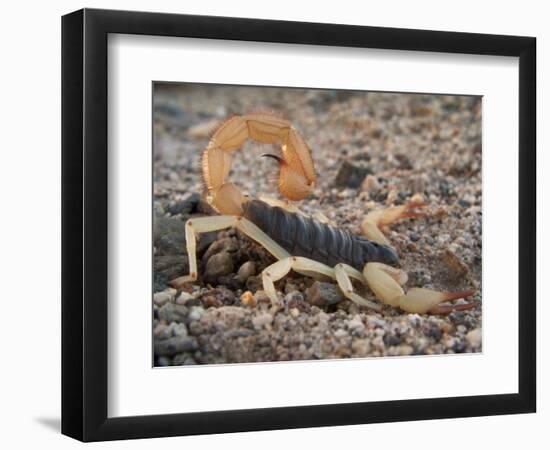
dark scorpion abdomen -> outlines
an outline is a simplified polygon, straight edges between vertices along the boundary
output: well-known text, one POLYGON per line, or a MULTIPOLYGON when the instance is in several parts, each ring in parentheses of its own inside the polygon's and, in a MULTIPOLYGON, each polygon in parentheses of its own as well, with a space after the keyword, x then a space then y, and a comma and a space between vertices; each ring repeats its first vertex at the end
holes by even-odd
POLYGON ((394 265, 398 262, 398 257, 395 251, 391 247, 373 242, 363 237, 352 235, 345 231, 304 216, 287 211, 279 207, 273 207, 259 200, 251 200, 244 205, 244 217, 251 221, 293 256, 302 256, 328 265, 332 267, 339 263, 345 263, 361 271, 367 262, 379 262, 394 265))

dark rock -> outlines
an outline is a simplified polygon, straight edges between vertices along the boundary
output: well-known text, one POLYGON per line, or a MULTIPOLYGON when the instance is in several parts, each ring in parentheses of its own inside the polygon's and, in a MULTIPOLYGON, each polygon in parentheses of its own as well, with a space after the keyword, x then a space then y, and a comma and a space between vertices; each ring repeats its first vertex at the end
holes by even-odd
POLYGON ((207 308, 210 307, 220 307, 226 305, 232 305, 236 303, 237 299, 233 291, 229 289, 222 287, 217 287, 219 288, 212 289, 203 295, 202 300, 203 305, 207 308))
POLYGON ((172 359, 166 356, 159 356, 155 365, 155 366, 162 367, 172 366, 172 359))
POLYGON ((362 153, 358 153, 353 156, 352 159, 355 161, 365 161, 367 162, 371 160, 371 157, 369 153, 363 152, 362 153))
POLYGON ((238 269, 237 276, 238 280, 242 282, 243 283, 245 283, 247 279, 251 276, 253 276, 256 274, 256 270, 255 263, 252 261, 248 261, 241 265, 242 266, 238 269))
POLYGON ((221 239, 216 240, 209 246, 207 250, 202 257, 202 262, 207 263, 212 256, 223 252, 230 253, 234 253, 238 251, 238 244, 236 239, 230 237, 226 237, 221 239))
POLYGON ((441 274, 443 278, 449 282, 457 283, 466 278, 469 273, 469 268, 453 251, 447 248, 438 255, 440 263, 439 266, 441 269, 441 274))
POLYGON ((220 307, 224 305, 222 301, 218 298, 213 295, 209 295, 204 296, 202 300, 202 302, 205 308, 209 308, 212 307, 216 308, 220 307))
POLYGON ((462 353, 465 352, 466 348, 466 343, 463 341, 457 340, 454 344, 452 348, 454 352, 458 353, 462 353))
POLYGON ((258 276, 252 276, 247 279, 246 284, 246 288, 253 293, 255 293, 259 290, 263 289, 263 283, 262 278, 259 274, 258 276))
POLYGON ((288 306, 289 310, 295 308, 299 310, 300 312, 309 313, 311 310, 311 305, 303 300, 292 299, 292 300, 288 302, 288 306))
POLYGON ((185 226, 184 222, 175 218, 157 217, 154 219, 153 234, 153 242, 156 249, 156 256, 173 255, 180 255, 186 253, 185 230, 185 226))
POLYGON ((349 93, 346 91, 332 91, 326 90, 328 91, 319 91, 311 92, 307 97, 307 102, 309 106, 318 111, 327 110, 335 101, 345 101, 348 97, 349 93))
POLYGON ((197 364, 195 360, 190 354, 186 353, 180 353, 173 358, 172 365, 176 366, 183 365, 195 365, 197 364))
POLYGON ((173 279, 189 273, 187 255, 169 255, 159 256, 155 255, 153 264, 154 268, 154 291, 157 292, 164 290, 168 286, 168 282, 173 279))
POLYGON ((154 272, 153 277, 154 291, 158 292, 164 290, 165 288, 169 286, 169 281, 174 278, 168 276, 168 275, 161 273, 154 272))
POLYGON ((377 201, 375 202, 383 203, 385 202, 388 196, 388 192, 385 190, 379 190, 379 191, 374 193, 372 196, 373 200, 377 201))
POLYGON ((295 291, 290 293, 285 296, 285 301, 287 309, 288 310, 295 308, 301 312, 305 312, 309 313, 311 310, 311 306, 309 303, 305 302, 302 293, 298 291, 295 291))
POLYGON ((400 153, 398 153, 394 155, 394 157, 397 161, 400 169, 405 170, 412 170, 413 166, 409 159, 407 155, 400 153))
POLYGON ((437 341, 441 340, 442 332, 438 326, 434 324, 430 324, 428 323, 423 327, 423 331, 425 335, 434 339, 437 341))
POLYGON ((158 310, 158 318, 167 322, 167 323, 176 322, 184 322, 187 317, 189 311, 187 307, 185 306, 172 303, 167 303, 158 310))
POLYGON ((202 303, 200 298, 193 297, 193 296, 185 298, 182 293, 176 300, 176 303, 182 305, 187 306, 185 307, 190 308, 194 306, 200 306, 202 303))
POLYGON ((181 106, 176 102, 166 102, 162 103, 158 102, 155 102, 154 107, 154 114, 163 114, 174 117, 179 118, 184 117, 184 113, 181 109, 181 106))
POLYGON ((196 253, 197 257, 201 257, 204 253, 212 244, 212 243, 216 241, 218 232, 214 230, 213 232, 201 233, 199 235, 197 244, 196 249, 196 253))
POLYGON ((233 291, 230 290, 222 287, 220 288, 216 288, 209 292, 217 297, 216 298, 220 299, 224 305, 232 305, 236 303, 237 302, 237 298, 233 291))
POLYGON ((401 344, 401 338, 394 334, 390 334, 388 333, 384 335, 383 340, 386 346, 395 346, 401 344))
POLYGON ((465 313, 461 311, 452 311, 448 316, 450 320, 454 323, 458 325, 461 324, 464 319, 465 315, 465 313))
POLYGON ((442 179, 439 183, 439 190, 442 197, 448 197, 455 194, 454 186, 446 180, 442 179))
POLYGON ((336 304, 345 299, 340 289, 335 284, 317 281, 312 284, 312 286, 306 290, 306 297, 309 304, 317 306, 324 306, 336 304))
POLYGON ((198 349, 198 344, 196 338, 191 336, 175 336, 166 340, 155 341, 154 346, 154 350, 156 355, 163 356, 173 356, 179 353, 193 351, 198 349))
POLYGON ((170 205, 166 208, 167 212, 172 215, 176 215, 180 214, 185 216, 196 212, 199 203, 202 197, 197 193, 188 194, 185 198, 183 198, 170 205))
POLYGON ((228 252, 225 251, 211 256, 206 264, 204 275, 205 281, 213 283, 217 281, 218 277, 226 275, 233 273, 234 269, 234 264, 233 259, 228 252))
POLYGON ((356 188, 360 187, 364 179, 368 175, 373 173, 368 167, 366 161, 355 161, 352 163, 348 161, 343 161, 338 172, 334 183, 336 187, 341 187, 356 188))
POLYGON ((196 211, 197 213, 205 215, 216 215, 217 213, 215 209, 211 206, 203 199, 201 198, 197 206, 196 211))
POLYGON ((218 285, 226 287, 231 290, 236 291, 242 288, 244 284, 240 282, 234 274, 231 274, 227 275, 218 277, 218 285))

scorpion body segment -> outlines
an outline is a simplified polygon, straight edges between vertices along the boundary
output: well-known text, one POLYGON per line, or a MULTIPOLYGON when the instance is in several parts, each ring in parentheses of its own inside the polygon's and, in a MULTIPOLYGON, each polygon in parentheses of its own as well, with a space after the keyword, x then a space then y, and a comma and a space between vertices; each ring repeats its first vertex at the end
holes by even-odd
POLYGON ((382 245, 360 236, 352 235, 346 231, 317 221, 310 217, 288 211, 280 207, 274 207, 260 200, 250 200, 243 205, 244 217, 252 222, 288 252, 292 255, 308 258, 330 266, 342 263, 350 265, 360 271, 369 262, 380 262, 386 264, 395 265, 398 261, 398 257, 394 249, 386 245, 382 245))

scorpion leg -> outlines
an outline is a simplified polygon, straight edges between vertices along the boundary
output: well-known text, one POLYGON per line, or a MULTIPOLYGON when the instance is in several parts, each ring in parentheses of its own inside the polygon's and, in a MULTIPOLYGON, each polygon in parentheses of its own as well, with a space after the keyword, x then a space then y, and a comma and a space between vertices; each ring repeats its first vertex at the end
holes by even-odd
POLYGON ((246 235, 258 243, 279 260, 290 257, 290 254, 285 250, 270 237, 252 222, 242 217, 238 217, 237 228, 246 235))
POLYGON ((275 305, 278 301, 274 283, 282 278, 292 270, 307 276, 317 277, 320 275, 337 281, 339 287, 345 296, 356 303, 380 311, 380 305, 365 299, 354 292, 350 278, 353 278, 365 284, 365 279, 361 273, 352 267, 345 264, 337 264, 334 269, 326 265, 307 258, 291 256, 276 262, 265 269, 262 273, 262 278, 264 289, 266 293, 275 305))
POLYGON ((319 275, 335 280, 335 275, 334 270, 328 266, 319 262, 301 257, 289 256, 274 263, 263 270, 262 275, 263 286, 266 293, 274 304, 278 303, 274 282, 275 282, 286 276, 291 269, 306 276, 318 277, 319 275))
POLYGON ((335 276, 339 287, 347 298, 360 305, 368 307, 377 311, 381 310, 380 305, 365 299, 356 293, 354 292, 352 283, 349 277, 352 277, 360 281, 365 284, 365 279, 360 272, 350 266, 343 264, 337 264, 335 267, 335 276))
POLYGON ((274 282, 284 277, 291 270, 293 261, 291 256, 287 258, 283 259, 276 262, 264 269, 262 273, 262 279, 264 290, 270 299, 273 305, 279 304, 274 284, 274 282))
POLYGON ((189 275, 184 276, 171 280, 170 284, 175 287, 180 286, 185 283, 196 281, 198 275, 196 253, 196 236, 198 233, 215 231, 236 226, 241 231, 246 235, 257 242, 278 259, 283 259, 290 256, 286 251, 255 225, 243 217, 226 215, 224 216, 214 216, 197 218, 188 220, 185 227, 186 233, 186 245, 189 263, 189 275))
POLYGON ((197 278, 196 242, 196 234, 203 232, 207 232, 220 230, 234 226, 238 223, 239 218, 235 216, 213 216, 209 217, 204 217, 193 219, 189 219, 186 223, 185 227, 186 241, 186 247, 189 264, 189 275, 179 277, 171 281, 170 284, 176 287, 188 282, 195 281, 197 278))

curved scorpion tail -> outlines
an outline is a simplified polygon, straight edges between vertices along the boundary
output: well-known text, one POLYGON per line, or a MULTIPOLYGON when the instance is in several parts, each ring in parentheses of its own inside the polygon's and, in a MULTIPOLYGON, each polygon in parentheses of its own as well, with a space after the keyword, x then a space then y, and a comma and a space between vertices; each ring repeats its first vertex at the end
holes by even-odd
POLYGON ((207 199, 210 205, 221 214, 238 215, 243 215, 242 205, 244 198, 237 187, 233 184, 226 181, 231 168, 232 153, 238 150, 249 139, 262 143, 270 144, 281 143, 281 156, 272 155, 279 163, 279 191, 285 197, 291 200, 300 200, 311 194, 316 180, 316 176, 310 149, 299 134, 288 121, 273 115, 264 113, 253 113, 241 116, 235 116, 227 120, 215 131, 203 153, 202 162, 203 180, 208 194, 207 199))

